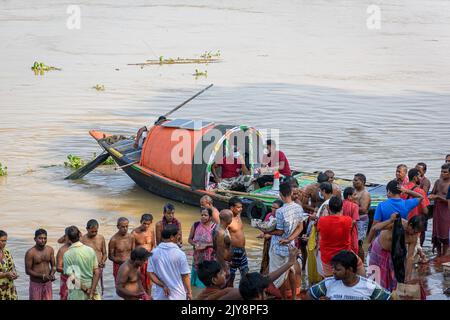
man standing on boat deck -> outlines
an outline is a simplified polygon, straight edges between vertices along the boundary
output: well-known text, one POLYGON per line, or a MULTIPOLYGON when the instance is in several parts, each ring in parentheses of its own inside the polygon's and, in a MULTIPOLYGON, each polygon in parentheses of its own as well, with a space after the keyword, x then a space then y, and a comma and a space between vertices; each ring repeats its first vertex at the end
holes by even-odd
MULTIPOLYGON (((156 245, 155 238, 155 234, 152 223, 153 221, 153 217, 150 213, 146 213, 142 215, 140 222, 142 224, 137 228, 132 231, 132 236, 134 239, 134 247, 137 248, 141 247, 145 248, 148 252, 152 251, 156 245)), ((143 286, 146 292, 150 294, 149 289, 150 291, 151 281, 147 273, 147 265, 148 259, 140 269, 141 274, 140 278, 143 286)))
POLYGON ((353 186, 356 190, 354 196, 355 199, 359 207, 359 215, 360 219, 357 223, 358 235, 358 255, 362 261, 365 261, 365 254, 363 246, 364 241, 368 232, 369 220, 368 212, 371 205, 371 196, 365 187, 366 179, 365 175, 361 173, 354 174, 353 182, 353 186))
POLYGON ((227 287, 232 287, 237 269, 239 269, 241 277, 249 271, 247 258, 245 248, 245 237, 243 228, 243 223, 241 219, 241 213, 243 208, 243 204, 241 200, 237 197, 232 197, 229 201, 229 207, 233 215, 232 221, 228 228, 230 232, 231 240, 231 245, 232 259, 230 267, 230 277, 227 282, 227 287))
POLYGON ((27 251, 25 257, 25 267, 26 273, 30 276, 29 297, 30 300, 52 300, 52 283, 55 279, 56 266, 54 252, 53 248, 46 245, 47 241, 47 232, 43 229, 38 229, 35 233, 35 239, 36 245, 27 251))
POLYGON ((250 171, 247 167, 243 156, 240 152, 238 147, 235 144, 232 148, 233 152, 222 159, 221 159, 220 163, 214 163, 212 166, 212 173, 214 177, 217 184, 217 189, 233 190, 234 189, 245 188, 245 191, 248 192, 253 191, 254 187, 253 185, 254 179, 251 175, 250 171), (218 167, 221 167, 222 172, 220 178, 217 172, 218 167))
MULTIPOLYGON (((276 171, 280 171, 278 172, 286 178, 291 176, 292 174, 288 160, 284 153, 276 148, 276 144, 275 140, 270 139, 266 141, 266 147, 268 151, 267 155, 264 155, 262 162, 262 165, 266 167, 272 168, 276 171)), ((272 183, 274 179, 273 175, 264 175, 257 179, 258 183, 261 188, 272 183)))
POLYGON ((219 210, 215 207, 213 205, 213 199, 208 195, 204 195, 200 200, 200 207, 207 208, 211 209, 213 213, 212 216, 213 222, 217 224, 217 226, 220 222, 219 215, 219 210))

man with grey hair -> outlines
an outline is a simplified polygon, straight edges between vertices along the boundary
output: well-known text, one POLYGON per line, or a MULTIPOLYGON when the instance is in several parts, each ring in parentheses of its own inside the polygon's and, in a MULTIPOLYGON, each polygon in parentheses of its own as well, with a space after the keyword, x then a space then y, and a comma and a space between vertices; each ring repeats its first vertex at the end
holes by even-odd
POLYGON ((220 223, 219 214, 219 210, 215 207, 213 205, 213 199, 208 195, 204 195, 200 200, 200 206, 204 208, 207 208, 212 210, 212 218, 214 222, 214 223, 218 224, 220 223))

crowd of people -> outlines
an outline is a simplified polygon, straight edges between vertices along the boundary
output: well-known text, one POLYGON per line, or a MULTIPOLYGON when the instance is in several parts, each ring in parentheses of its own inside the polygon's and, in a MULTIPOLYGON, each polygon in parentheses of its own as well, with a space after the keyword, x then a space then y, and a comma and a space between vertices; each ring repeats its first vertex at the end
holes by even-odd
MULTIPOLYGON (((359 173, 353 177, 353 186, 342 190, 334 181, 334 173, 330 170, 319 174, 315 183, 300 189, 296 179, 287 175, 279 188, 280 199, 273 202, 271 211, 264 220, 275 225, 274 229, 262 231, 258 237, 264 240, 259 273, 250 271, 246 251, 246 237, 241 216, 244 202, 238 197, 229 198, 228 209, 217 210, 209 196, 204 196, 200 201, 200 219, 192 225, 187 241, 193 248, 193 258, 191 267, 184 251, 181 223, 175 217, 175 208, 171 203, 164 206, 162 219, 154 224, 152 213, 143 214, 138 227, 129 232, 129 220, 123 216, 117 220, 117 231, 106 244, 106 238, 99 233, 99 223, 95 220, 88 220, 84 236, 76 225, 67 227, 64 235, 57 241, 62 245, 56 253, 47 243, 47 230, 37 229, 34 238, 36 244, 25 253, 25 271, 29 278, 29 300, 52 300, 52 282, 56 280, 56 273, 60 274, 60 300, 100 300, 103 294, 103 271, 108 259, 113 263, 113 274, 117 296, 129 300, 173 300, 264 299, 269 296, 276 299, 340 299, 349 300, 390 299, 398 285, 411 283, 415 259, 422 263, 428 263, 422 247, 430 211, 430 200, 434 201, 433 214, 432 242, 438 256, 448 255, 450 219, 450 155, 448 155, 439 178, 432 187, 426 175, 427 167, 425 163, 419 163, 411 170, 402 164, 397 167, 395 178, 386 185, 387 200, 378 204, 372 220, 368 218, 371 201, 370 193, 366 190, 366 177, 359 173), (308 279, 308 289, 305 295, 301 293, 302 279, 308 279), (195 298, 192 292, 193 286, 203 289, 195 298), (236 284, 235 277, 239 270, 241 280, 236 284), (365 268, 367 253, 369 258, 365 268), (376 277, 369 270, 375 271, 376 277)), ((11 253, 6 247, 8 234, 0 229, 0 300, 13 300, 18 298, 14 282, 18 276, 11 253)))

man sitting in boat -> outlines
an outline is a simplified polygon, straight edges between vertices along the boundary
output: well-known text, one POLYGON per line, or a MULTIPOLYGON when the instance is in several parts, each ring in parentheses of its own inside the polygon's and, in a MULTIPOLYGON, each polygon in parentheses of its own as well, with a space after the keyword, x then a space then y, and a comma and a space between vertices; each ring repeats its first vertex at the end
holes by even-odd
POLYGON ((232 148, 233 152, 229 154, 220 161, 220 163, 215 162, 212 166, 212 173, 217 184, 217 189, 234 190, 239 190, 243 189, 247 192, 253 191, 254 189, 253 183, 254 179, 246 165, 244 158, 240 152, 238 147, 235 144, 232 148), (221 176, 217 172, 218 167, 221 167, 221 176))
POLYGON ((148 133, 148 130, 146 126, 142 127, 138 130, 135 141, 134 146, 133 146, 135 149, 142 148, 143 145, 148 133))
MULTIPOLYGON (((286 178, 292 175, 288 159, 287 158, 284 153, 276 148, 276 144, 274 140, 270 139, 266 141, 266 147, 268 151, 267 155, 264 155, 262 163, 262 174, 264 171, 273 173, 273 172, 277 171, 281 172, 279 173, 286 178)), ((272 184, 274 179, 273 174, 264 174, 257 179, 258 183, 261 188, 267 185, 272 184)))

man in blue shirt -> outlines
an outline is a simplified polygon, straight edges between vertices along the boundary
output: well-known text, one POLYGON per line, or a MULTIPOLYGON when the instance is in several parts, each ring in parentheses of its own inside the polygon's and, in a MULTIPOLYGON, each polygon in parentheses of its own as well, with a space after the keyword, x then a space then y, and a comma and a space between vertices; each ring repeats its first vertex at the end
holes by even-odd
POLYGON ((419 193, 406 189, 400 185, 397 180, 392 180, 386 185, 387 195, 388 199, 378 204, 374 217, 373 225, 379 222, 382 222, 390 219, 391 215, 394 213, 399 213, 403 219, 407 219, 408 213, 413 209, 418 206, 423 199, 423 196, 419 193), (406 200, 401 199, 401 192, 409 196, 414 198, 406 200))

